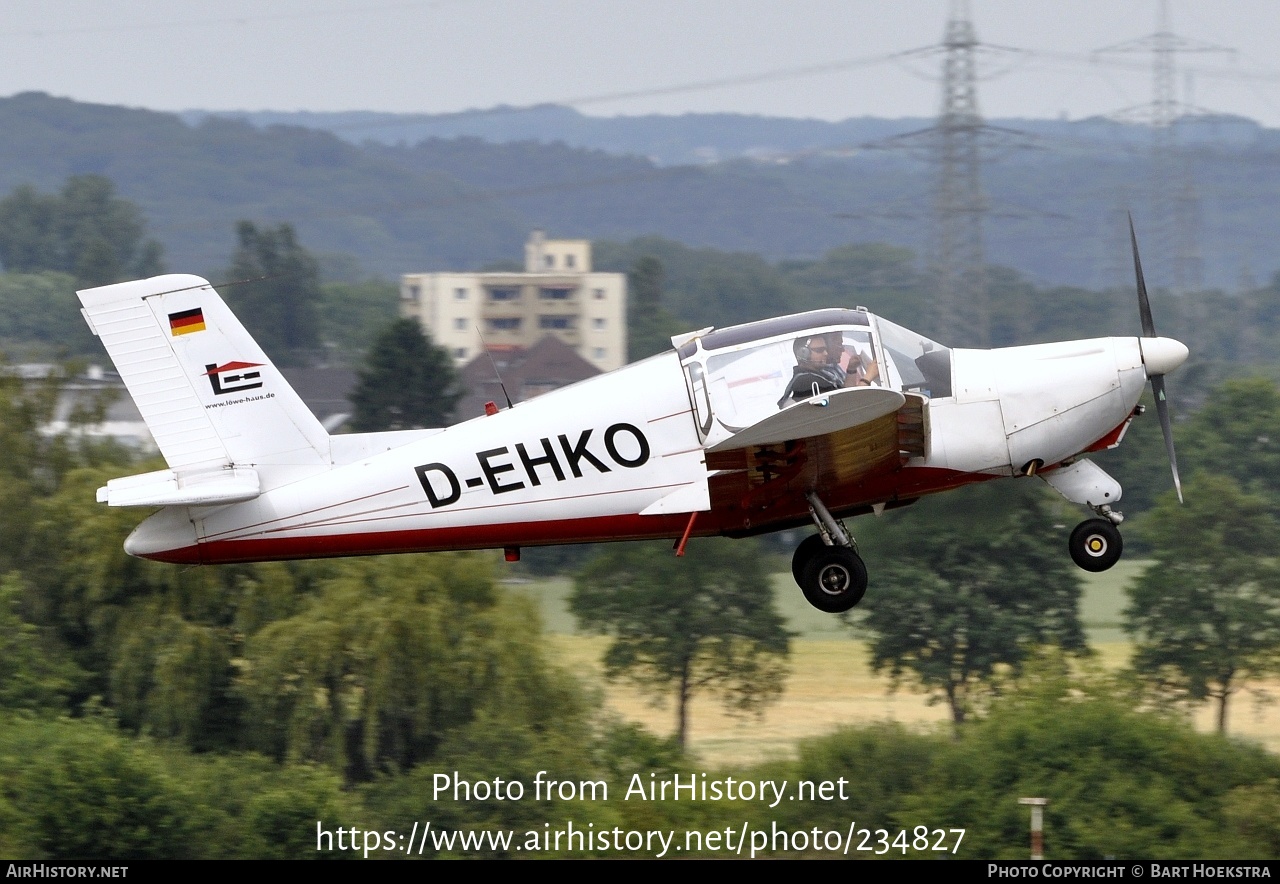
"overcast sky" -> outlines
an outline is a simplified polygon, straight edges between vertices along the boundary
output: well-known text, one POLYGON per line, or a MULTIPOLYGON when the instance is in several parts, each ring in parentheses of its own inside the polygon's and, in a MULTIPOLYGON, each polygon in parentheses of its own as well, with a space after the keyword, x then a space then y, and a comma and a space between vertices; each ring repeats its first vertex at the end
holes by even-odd
MULTIPOLYGON (((0 28, 0 96, 34 89, 83 101, 162 109, 455 111, 503 104, 570 103, 594 115, 723 111, 817 118, 931 116, 939 110, 939 55, 908 61, 890 56, 941 42, 950 0, 480 0, 5 0, 0 28)), ((1089 60, 1095 50, 1145 37, 1157 31, 1157 0, 970 0, 971 14, 981 42, 1023 51, 985 53, 978 104, 985 117, 1083 117, 1146 103, 1153 97, 1150 53, 1108 54, 1109 65, 1089 60)), ((1170 0, 1172 31, 1192 44, 1234 49, 1236 53, 1200 52, 1179 55, 1178 97, 1212 111, 1240 114, 1280 127, 1280 2, 1272 0, 1170 0)))

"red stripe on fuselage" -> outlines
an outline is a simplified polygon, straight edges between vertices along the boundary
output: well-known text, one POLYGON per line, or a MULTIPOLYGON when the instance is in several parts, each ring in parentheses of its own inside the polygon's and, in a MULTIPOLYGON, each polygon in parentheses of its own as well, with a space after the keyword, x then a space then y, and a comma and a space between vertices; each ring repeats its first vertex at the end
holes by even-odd
POLYGON ((198 545, 147 555, 149 559, 178 564, 223 564, 262 561, 492 548, 511 546, 532 546, 679 536, 687 522, 687 515, 656 516, 622 515, 589 518, 408 530, 286 537, 265 537, 204 542, 198 545))
MULTIPOLYGON (((674 539, 682 535, 688 523, 688 514, 643 516, 632 514, 567 519, 390 531, 377 531, 283 537, 278 535, 226 540, 208 540, 195 545, 150 554, 144 557, 174 564, 225 564, 246 562, 475 549, 651 539, 674 539)), ((823 490, 823 498, 837 515, 877 503, 909 499, 992 479, 997 475, 913 466, 850 488, 823 490)), ((760 511, 725 508, 706 513, 698 519, 695 536, 751 533, 791 527, 807 522, 807 502, 798 497, 795 507, 771 506, 767 519, 760 511)))

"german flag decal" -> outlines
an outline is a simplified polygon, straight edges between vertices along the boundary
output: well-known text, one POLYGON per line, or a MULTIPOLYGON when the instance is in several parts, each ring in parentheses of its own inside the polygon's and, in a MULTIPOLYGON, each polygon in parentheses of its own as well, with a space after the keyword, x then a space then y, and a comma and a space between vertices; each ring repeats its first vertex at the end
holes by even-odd
POLYGON ((206 329, 201 307, 168 315, 172 335, 177 336, 202 331, 206 329))

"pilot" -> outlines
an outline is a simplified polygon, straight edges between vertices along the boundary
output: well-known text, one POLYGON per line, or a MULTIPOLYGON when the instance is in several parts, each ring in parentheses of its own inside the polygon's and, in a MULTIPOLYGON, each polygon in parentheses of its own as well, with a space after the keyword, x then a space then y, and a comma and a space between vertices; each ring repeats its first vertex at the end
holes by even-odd
POLYGON ((814 335, 797 338, 792 346, 798 363, 793 369, 793 377, 780 404, 784 404, 788 398, 799 401, 844 387, 848 379, 847 360, 843 358, 842 336, 839 332, 823 335, 814 335))
POLYGON ((842 333, 834 332, 823 335, 815 335, 797 338, 792 347, 798 363, 793 370, 793 377, 779 405, 784 405, 788 399, 799 401, 840 388, 878 384, 879 367, 874 358, 860 354, 854 347, 844 347, 842 333))

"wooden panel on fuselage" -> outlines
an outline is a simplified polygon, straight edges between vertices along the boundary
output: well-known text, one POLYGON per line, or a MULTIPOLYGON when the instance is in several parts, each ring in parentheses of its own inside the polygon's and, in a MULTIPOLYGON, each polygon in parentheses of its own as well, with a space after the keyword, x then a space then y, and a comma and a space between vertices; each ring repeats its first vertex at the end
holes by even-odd
POLYGON ((866 498, 861 486, 870 479, 894 472, 904 462, 899 450, 898 420, 896 412, 855 427, 788 443, 707 454, 707 469, 722 471, 710 478, 711 520, 719 530, 740 531, 776 521, 783 528, 788 522, 808 519, 808 505, 803 494, 815 489, 833 511, 882 501, 866 498))

